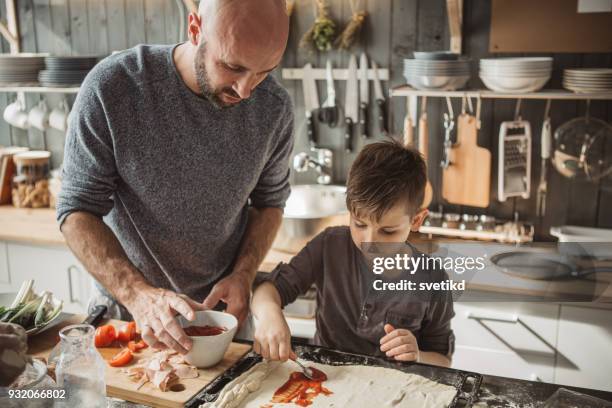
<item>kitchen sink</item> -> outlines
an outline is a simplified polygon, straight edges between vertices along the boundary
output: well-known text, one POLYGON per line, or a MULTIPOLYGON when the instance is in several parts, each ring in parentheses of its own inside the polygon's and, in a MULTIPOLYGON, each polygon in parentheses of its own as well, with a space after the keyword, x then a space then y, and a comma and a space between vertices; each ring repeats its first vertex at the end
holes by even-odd
POLYGON ((348 225, 349 216, 345 200, 346 188, 342 186, 326 185, 294 185, 284 210, 283 219, 279 232, 273 244, 273 248, 277 250, 294 253, 303 248, 306 243, 319 233, 329 226, 342 225, 348 225))

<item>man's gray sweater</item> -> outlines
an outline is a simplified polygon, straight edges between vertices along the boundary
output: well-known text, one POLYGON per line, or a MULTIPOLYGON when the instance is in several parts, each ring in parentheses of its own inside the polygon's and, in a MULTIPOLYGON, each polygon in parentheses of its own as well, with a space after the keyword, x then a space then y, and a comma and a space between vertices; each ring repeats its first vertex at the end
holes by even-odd
POLYGON ((152 285, 184 293, 199 301, 205 297, 214 282, 232 271, 247 224, 248 207, 283 207, 290 191, 288 162, 293 146, 293 111, 289 94, 270 76, 256 88, 249 99, 232 108, 220 109, 190 91, 178 74, 172 56, 174 46, 140 46, 105 58, 88 75, 78 95, 71 114, 65 149, 62 188, 57 205, 57 215, 60 225, 71 212, 84 211, 100 216, 114 232, 131 261, 152 285))

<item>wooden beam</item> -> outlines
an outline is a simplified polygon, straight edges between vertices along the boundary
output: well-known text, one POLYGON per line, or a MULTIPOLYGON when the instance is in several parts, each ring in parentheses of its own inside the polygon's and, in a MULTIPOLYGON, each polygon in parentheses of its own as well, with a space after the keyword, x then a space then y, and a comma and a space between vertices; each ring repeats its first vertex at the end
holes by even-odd
POLYGON ((462 29, 463 7, 463 0, 447 0, 447 8, 448 20, 450 31, 450 52, 461 54, 462 50, 462 29))
POLYGON ((6 40, 9 44, 11 49, 11 52, 13 52, 13 48, 18 47, 18 39, 14 37, 7 27, 4 23, 0 21, 0 33, 6 40))
POLYGON ((10 53, 19 53, 21 50, 17 16, 15 0, 6 0, 7 22, 7 26, 0 22, 0 32, 6 39, 10 46, 10 53))
POLYGON ((194 0, 183 0, 185 5, 189 11, 190 12, 196 13, 198 12, 198 8, 195 3, 194 0))

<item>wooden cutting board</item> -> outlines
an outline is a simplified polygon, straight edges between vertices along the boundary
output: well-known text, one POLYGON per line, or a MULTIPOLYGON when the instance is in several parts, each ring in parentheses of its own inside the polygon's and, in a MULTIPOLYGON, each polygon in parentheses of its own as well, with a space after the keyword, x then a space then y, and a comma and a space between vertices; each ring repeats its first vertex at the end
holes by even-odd
MULTIPOLYGON (((136 391, 136 382, 132 381, 125 373, 121 372, 122 368, 107 367, 105 378, 106 382, 107 396, 156 407, 181 407, 219 375, 229 368, 251 349, 250 345, 236 343, 232 342, 221 363, 214 367, 206 369, 200 369, 198 378, 181 380, 171 387, 173 390, 163 392, 148 383, 136 391)), ((67 325, 80 323, 84 320, 84 316, 73 315, 44 332, 32 337, 29 341, 29 354, 39 357, 47 358, 51 350, 59 340, 59 330, 67 325)), ((99 348, 99 352, 106 361, 110 360, 121 349, 117 348, 99 348)), ((139 358, 150 356, 154 351, 148 348, 136 354, 134 361, 130 364, 135 364, 139 358)), ((102 324, 112 324, 118 329, 127 322, 111 320, 102 324)))
POLYGON ((451 164, 443 170, 443 178, 442 195, 444 199, 450 203, 479 207, 488 207, 490 198, 491 153, 488 149, 477 146, 477 121, 475 117, 467 114, 461 114, 457 119, 457 144, 452 146, 450 159, 451 164))

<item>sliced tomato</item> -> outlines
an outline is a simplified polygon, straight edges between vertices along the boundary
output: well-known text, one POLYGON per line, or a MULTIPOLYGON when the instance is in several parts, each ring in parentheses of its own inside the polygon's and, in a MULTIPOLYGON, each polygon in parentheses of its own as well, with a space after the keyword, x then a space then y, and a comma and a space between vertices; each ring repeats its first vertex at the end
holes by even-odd
POLYGON ((137 334, 136 331, 136 323, 134 322, 129 322, 129 323, 123 326, 119 331, 117 335, 117 339, 121 342, 127 343, 135 339, 137 334))
POLYGON ((111 345, 116 338, 116 332, 114 326, 110 325, 104 325, 97 328, 95 334, 95 347, 106 347, 111 345))
POLYGON ((121 367, 126 365, 132 361, 133 357, 133 355, 129 348, 124 348, 108 362, 113 367, 121 367))
POLYGON ((127 346, 133 353, 138 352, 143 349, 149 346, 143 341, 145 340, 141 340, 139 341, 129 341, 127 346))

